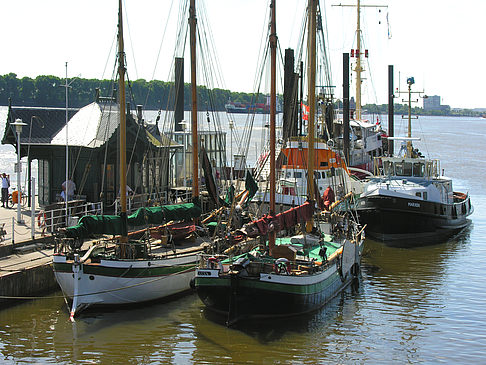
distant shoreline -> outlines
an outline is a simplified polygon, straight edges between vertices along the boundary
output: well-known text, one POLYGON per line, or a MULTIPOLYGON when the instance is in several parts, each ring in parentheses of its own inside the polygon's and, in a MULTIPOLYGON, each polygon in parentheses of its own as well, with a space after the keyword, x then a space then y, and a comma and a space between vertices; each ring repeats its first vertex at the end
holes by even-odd
MULTIPOLYGON (((19 79, 15 73, 9 73, 0 77, 0 105, 8 106, 10 102, 15 106, 64 108, 66 104, 64 88, 58 86, 65 84, 65 79, 50 75, 38 76, 34 78, 24 77, 19 79)), ((128 85, 132 98, 133 105, 142 104, 145 110, 166 110, 171 107, 169 102, 171 93, 173 93, 173 82, 167 82, 156 80, 148 81, 140 79, 131 81, 128 85), (137 102, 143 100, 143 103, 137 102)), ((198 103, 204 111, 210 110, 224 112, 228 101, 250 105, 267 102, 267 95, 263 93, 248 93, 216 88, 211 89, 201 86, 198 91, 198 103)), ((69 106, 73 108, 79 108, 87 105, 94 101, 97 95, 108 96, 116 94, 116 90, 110 80, 104 80, 76 78, 69 96, 69 106)), ((425 110, 419 107, 414 107, 411 112, 415 115, 427 116, 470 117, 480 117, 486 113, 486 109, 481 108, 471 109, 451 108, 446 105, 441 105, 441 110, 425 110)), ((386 115, 388 111, 388 104, 366 104, 361 107, 371 115, 386 115)), ((184 110, 190 110, 192 105, 191 100, 191 84, 184 83, 184 110)), ((394 104, 394 115, 408 115, 408 106, 403 104, 394 104)), ((335 109, 342 109, 341 99, 334 102, 335 109)), ((278 95, 279 103, 283 103, 283 95, 278 95)))
MULTIPOLYGON (((455 117, 474 117, 486 119, 486 112, 480 112, 469 109, 452 110, 446 114, 444 111, 425 111, 421 108, 413 108, 412 115, 421 116, 455 117)), ((364 115, 386 115, 388 114, 387 110, 383 111, 382 109, 383 105, 368 104, 363 107, 364 115)), ((19 104, 14 104, 13 107, 50 108, 58 108, 65 109, 61 106, 45 105, 19 104)), ((408 115, 408 112, 406 113, 395 111, 394 115, 408 115)), ((406 107, 405 105, 399 104, 395 104, 395 109, 401 109, 401 106, 406 107)), ((224 108, 222 110, 216 109, 215 112, 227 112, 224 108)), ((8 104, 0 103, 0 107, 8 107, 8 104)), ((158 109, 149 108, 145 110, 157 111, 158 109)), ((79 109, 79 107, 73 107, 69 109, 79 109)), ((185 107, 184 111, 191 111, 191 109, 186 109, 185 107)))

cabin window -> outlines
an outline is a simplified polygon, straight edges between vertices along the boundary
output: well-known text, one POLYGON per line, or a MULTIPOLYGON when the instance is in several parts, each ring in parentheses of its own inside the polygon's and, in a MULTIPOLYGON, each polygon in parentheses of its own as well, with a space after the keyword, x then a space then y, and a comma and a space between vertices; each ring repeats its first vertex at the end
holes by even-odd
POLYGON ((321 167, 327 167, 328 166, 328 162, 326 161, 321 161, 320 164, 321 167))
POLYGON ((418 163, 414 163, 413 166, 413 176, 416 177, 423 177, 424 175, 425 167, 424 163, 420 162, 418 163))
POLYGON ((427 192, 423 192, 423 200, 427 200, 427 192))
POLYGON ((318 171, 314 171, 314 178, 318 180, 319 178, 320 180, 320 172, 318 171))
POLYGON ((292 187, 284 187, 283 190, 283 194, 286 195, 290 195, 294 196, 296 195, 295 193, 295 189, 292 187))
POLYGON ((286 172, 285 178, 286 177, 287 178, 291 178, 292 177, 292 173, 290 172, 286 172))
POLYGON ((394 175, 393 166, 393 164, 389 161, 384 161, 383 166, 384 174, 387 175, 394 175))
POLYGON ((401 162, 399 162, 395 163, 395 168, 397 177, 398 176, 412 176, 412 163, 403 161, 401 162))
POLYGON ((422 197, 422 196, 421 192, 417 192, 414 194, 418 197, 422 197))
POLYGON ((294 178, 302 178, 302 172, 294 172, 294 178))

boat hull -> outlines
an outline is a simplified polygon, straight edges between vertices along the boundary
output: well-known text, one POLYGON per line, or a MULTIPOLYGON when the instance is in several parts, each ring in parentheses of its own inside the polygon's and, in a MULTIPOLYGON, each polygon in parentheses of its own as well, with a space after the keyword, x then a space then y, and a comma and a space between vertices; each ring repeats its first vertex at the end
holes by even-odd
POLYGON ((63 255, 54 256, 53 266, 56 279, 64 294, 71 300, 76 299, 75 311, 94 305, 118 305, 131 304, 151 301, 171 296, 186 291, 190 290, 190 282, 194 275, 198 255, 194 254, 178 258, 154 260, 129 260, 125 261, 103 260, 99 263, 77 263, 67 259, 63 255))
POLYGON ((466 218, 472 211, 469 197, 460 203, 449 204, 389 196, 378 195, 361 198, 357 209, 361 223, 366 225, 366 232, 367 236, 386 243, 391 246, 417 246, 441 242, 469 225, 471 221, 466 218))
POLYGON ((209 269, 201 268, 196 271, 195 285, 198 296, 209 310, 218 313, 227 317, 227 324, 230 325, 242 319, 251 318, 273 318, 299 315, 319 309, 351 283, 358 276, 360 251, 350 252, 348 263, 341 266, 341 260, 334 260, 326 269, 319 273, 311 275, 293 276, 261 273, 259 277, 251 276, 243 276, 239 274, 220 274, 219 269, 209 269), (346 267, 347 271, 343 270, 342 266, 346 267))

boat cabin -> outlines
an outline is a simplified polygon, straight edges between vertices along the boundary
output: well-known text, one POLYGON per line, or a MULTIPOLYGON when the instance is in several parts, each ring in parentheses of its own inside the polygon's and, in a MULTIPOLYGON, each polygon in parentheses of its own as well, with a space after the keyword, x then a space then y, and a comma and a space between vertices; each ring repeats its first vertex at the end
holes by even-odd
POLYGON ((375 166, 380 166, 377 175, 404 177, 431 178, 436 178, 439 176, 440 166, 440 161, 435 159, 430 160, 413 158, 404 158, 382 157, 375 160, 375 166))

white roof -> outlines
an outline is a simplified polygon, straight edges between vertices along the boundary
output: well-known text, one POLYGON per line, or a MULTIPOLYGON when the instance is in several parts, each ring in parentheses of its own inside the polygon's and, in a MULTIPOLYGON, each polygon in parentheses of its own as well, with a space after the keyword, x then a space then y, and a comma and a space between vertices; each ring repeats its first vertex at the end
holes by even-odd
POLYGON ((67 126, 64 126, 54 137, 50 143, 54 145, 66 145, 66 127, 67 129, 68 139, 67 143, 71 146, 88 146, 93 148, 101 146, 107 140, 108 140, 115 130, 118 124, 118 107, 114 104, 106 106, 103 113, 99 104, 95 102, 80 109, 68 122, 67 126))

